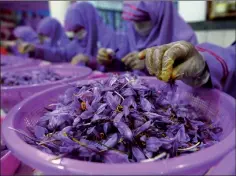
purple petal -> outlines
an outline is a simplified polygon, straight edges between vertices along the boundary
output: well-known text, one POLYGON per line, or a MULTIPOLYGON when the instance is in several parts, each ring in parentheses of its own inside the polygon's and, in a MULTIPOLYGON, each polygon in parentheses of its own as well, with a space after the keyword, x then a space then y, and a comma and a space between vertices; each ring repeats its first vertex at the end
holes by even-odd
POLYGON ((144 120, 141 114, 137 113, 138 112, 134 112, 129 115, 136 120, 141 121, 143 121, 144 120))
POLYGON ((102 118, 98 115, 96 114, 95 113, 91 121, 96 121, 102 118))
POLYGON ((146 143, 146 147, 147 151, 152 152, 156 152, 160 149, 159 148, 162 144, 162 143, 158 138, 154 137, 151 137, 147 139, 146 143))
POLYGON ((123 112, 119 113, 115 116, 115 117, 113 121, 115 123, 116 123, 120 122, 124 114, 123 112))
POLYGON ((134 120, 134 128, 137 128, 143 125, 143 122, 138 120, 134 120))
POLYGON ((147 158, 152 158, 153 157, 153 153, 148 151, 145 149, 144 148, 143 152, 147 158))
POLYGON ((137 161, 138 162, 142 160, 146 159, 146 158, 143 152, 137 147, 132 147, 132 152, 133 156, 137 161))
POLYGON ((58 115, 53 115, 50 119, 48 126, 48 128, 52 130, 57 127, 58 127, 63 124, 63 123, 69 119, 70 119, 70 116, 67 114, 62 114, 58 115))
POLYGON ((137 109, 137 105, 135 101, 134 97, 130 97, 132 96, 125 98, 125 99, 122 103, 121 105, 124 107, 126 106, 130 108, 131 106, 135 109, 137 109))
POLYGON ((34 129, 35 127, 34 133, 36 137, 36 138, 41 139, 45 137, 45 134, 49 133, 47 132, 49 131, 45 128, 40 126, 35 126, 34 129))
POLYGON ((111 123, 107 122, 106 122, 103 127, 104 133, 106 134, 110 131, 111 127, 111 123))
POLYGON ((153 105, 145 98, 140 98, 141 107, 143 111, 149 112, 153 109, 153 105))
POLYGON ((120 104, 121 100, 119 96, 115 95, 114 96, 112 92, 107 92, 106 95, 106 102, 112 110, 116 110, 117 106, 120 104))
POLYGON ((115 134, 111 135, 107 141, 105 143, 106 146, 110 147, 114 147, 118 142, 118 136, 115 132, 115 134))
POLYGON ((131 141, 133 140, 133 136, 132 132, 128 126, 124 123, 123 122, 119 122, 115 124, 114 124, 117 128, 122 136, 127 139, 131 141))
POLYGON ((131 88, 127 88, 120 94, 126 97, 131 96, 136 96, 136 92, 131 88))
POLYGON ((104 155, 104 162, 107 163, 129 163, 128 155, 122 153, 117 151, 109 150, 111 151, 107 151, 104 155))
POLYGON ((162 119, 166 117, 167 116, 160 115, 156 113, 150 112, 145 112, 143 113, 147 118, 152 119, 162 119))
POLYGON ((107 104, 106 103, 102 103, 104 104, 101 104, 98 108, 96 113, 99 114, 101 114, 106 108, 107 104))
POLYGON ((129 114, 130 113, 129 108, 128 106, 124 106, 123 109, 123 111, 126 118, 129 114))
POLYGON ((150 128, 152 121, 147 121, 147 122, 143 124, 143 125, 136 129, 135 128, 134 135, 136 136, 150 128))
POLYGON ((81 118, 79 116, 75 118, 73 122, 73 126, 76 126, 81 120, 81 118))
POLYGON ((89 118, 93 117, 94 113, 93 111, 84 111, 80 116, 81 119, 91 119, 89 118))
POLYGON ((189 138, 185 132, 185 128, 182 124, 181 127, 177 133, 175 138, 179 141, 182 142, 189 142, 190 139, 189 138))
POLYGON ((140 141, 145 142, 146 142, 147 138, 146 135, 144 135, 140 137, 140 141))

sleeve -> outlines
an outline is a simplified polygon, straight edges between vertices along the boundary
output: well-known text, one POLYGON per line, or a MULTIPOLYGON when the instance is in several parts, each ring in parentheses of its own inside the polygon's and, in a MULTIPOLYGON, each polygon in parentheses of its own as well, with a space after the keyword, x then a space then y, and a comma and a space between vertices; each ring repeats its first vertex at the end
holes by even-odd
POLYGON ((48 47, 40 45, 37 45, 35 46, 34 57, 37 58, 48 61, 53 62, 70 62, 73 57, 77 54, 76 51, 77 51, 76 48, 77 47, 76 43, 72 42, 65 47, 48 47))
POLYGON ((214 88, 218 89, 227 93, 233 96, 234 97, 236 97, 236 85, 235 83, 236 79, 235 66, 236 62, 235 45, 227 48, 224 48, 211 44, 206 43, 196 46, 197 49, 205 59, 209 69, 210 74, 211 82, 214 88))

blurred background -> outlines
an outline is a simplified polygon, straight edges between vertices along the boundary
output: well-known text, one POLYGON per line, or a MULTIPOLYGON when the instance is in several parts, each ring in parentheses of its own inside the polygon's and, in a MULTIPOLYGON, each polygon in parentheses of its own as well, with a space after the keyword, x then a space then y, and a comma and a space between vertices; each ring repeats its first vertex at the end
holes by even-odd
MULTIPOLYGON (((235 34, 236 18, 236 1, 177 1, 175 0, 174 3, 180 14, 186 22, 190 24, 196 33, 199 43, 208 42, 222 46, 229 46, 236 38, 235 34)), ((0 1, 1 40, 15 40, 12 31, 16 26, 23 25, 30 25, 34 29, 36 29, 37 25, 41 19, 47 16, 51 16, 56 18, 63 24, 67 7, 72 3, 77 1, 30 1, 20 1, 14 2, 0 1)), ((123 4, 123 1, 111 0, 113 1, 90 1, 98 10, 105 23, 118 31, 126 31, 126 23, 121 16, 123 4)))

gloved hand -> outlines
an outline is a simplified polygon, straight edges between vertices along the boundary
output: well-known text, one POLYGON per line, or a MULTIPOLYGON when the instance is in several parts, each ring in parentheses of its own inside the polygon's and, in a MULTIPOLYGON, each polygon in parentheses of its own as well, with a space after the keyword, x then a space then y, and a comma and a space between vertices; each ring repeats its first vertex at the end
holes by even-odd
POLYGON ((31 52, 35 50, 35 46, 33 44, 25 43, 21 43, 20 45, 19 43, 18 50, 19 52, 23 54, 31 52))
POLYGON ((170 80, 180 79, 187 84, 194 87, 199 87, 206 83, 209 79, 210 75, 208 70, 207 65, 203 57, 195 48, 191 43, 182 41, 175 42, 157 47, 149 48, 141 52, 138 57, 142 58, 145 54, 146 67, 151 75, 155 75, 157 78, 166 82, 170 80))
POLYGON ((100 48, 97 55, 97 60, 99 64, 106 65, 110 65, 112 62, 112 58, 114 57, 115 53, 112 49, 108 48, 100 48))
POLYGON ((83 54, 79 54, 75 56, 74 56, 71 61, 71 64, 76 65, 81 62, 85 63, 86 65, 89 61, 89 57, 83 54))
POLYGON ((133 70, 141 70, 145 68, 145 62, 144 60, 140 60, 139 57, 139 53, 137 52, 133 52, 128 54, 122 59, 122 61, 125 65, 133 70))

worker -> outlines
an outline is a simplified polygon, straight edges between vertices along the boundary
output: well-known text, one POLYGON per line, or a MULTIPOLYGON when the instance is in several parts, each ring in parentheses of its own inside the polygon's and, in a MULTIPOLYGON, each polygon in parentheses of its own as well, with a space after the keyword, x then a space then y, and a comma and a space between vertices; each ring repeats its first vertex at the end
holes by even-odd
POLYGON ((55 48, 43 47, 39 46, 35 46, 31 48, 31 52, 34 52, 36 57, 39 58, 54 62, 72 62, 73 64, 86 65, 94 69, 99 69, 96 67, 100 66, 97 63, 96 58, 98 47, 111 48, 115 51, 115 42, 113 41, 115 33, 115 31, 105 25, 102 20, 98 14, 97 10, 91 4, 87 2, 78 2, 71 5, 68 9, 66 13, 65 20, 65 27, 66 31, 73 32, 75 38, 69 44, 63 47, 55 48))
POLYGON ((64 30, 59 21, 54 18, 49 17, 45 17, 47 18, 42 19, 39 24, 37 28, 37 33, 38 33, 41 44, 46 43, 51 47, 58 47, 67 45, 70 42, 67 36, 66 35, 64 30))
MULTIPOLYGON (((128 54, 122 60, 125 65, 129 68, 133 70, 141 70, 145 69, 145 65, 143 60, 137 59, 139 51, 149 47, 161 45, 176 41, 183 40, 190 42, 194 45, 198 43, 194 32, 191 28, 179 15, 176 9, 171 1, 126 1, 124 4, 122 17, 127 21, 127 33, 128 47, 126 47, 128 54)), ((99 51, 100 58, 106 55, 103 50, 99 51)), ((108 60, 110 58, 106 57, 102 61, 108 60)))
POLYGON ((218 89, 227 93, 236 98, 236 83, 235 85, 236 77, 236 45, 235 43, 229 47, 225 48, 215 45, 209 43, 205 43, 195 46, 189 42, 183 41, 180 41, 146 49, 139 54, 140 58, 144 55, 147 70, 148 70, 150 74, 156 76, 157 78, 166 82, 177 79, 182 81, 187 84, 193 87, 210 87, 218 89))
POLYGON ((15 45, 11 47, 11 53, 13 53, 15 55, 22 56, 26 56, 27 54, 26 55, 21 53, 19 46, 23 43, 28 42, 26 43, 37 44, 39 42, 37 33, 30 27, 28 26, 20 26, 16 28, 15 28, 13 32, 14 36, 16 37, 16 41, 15 45))

